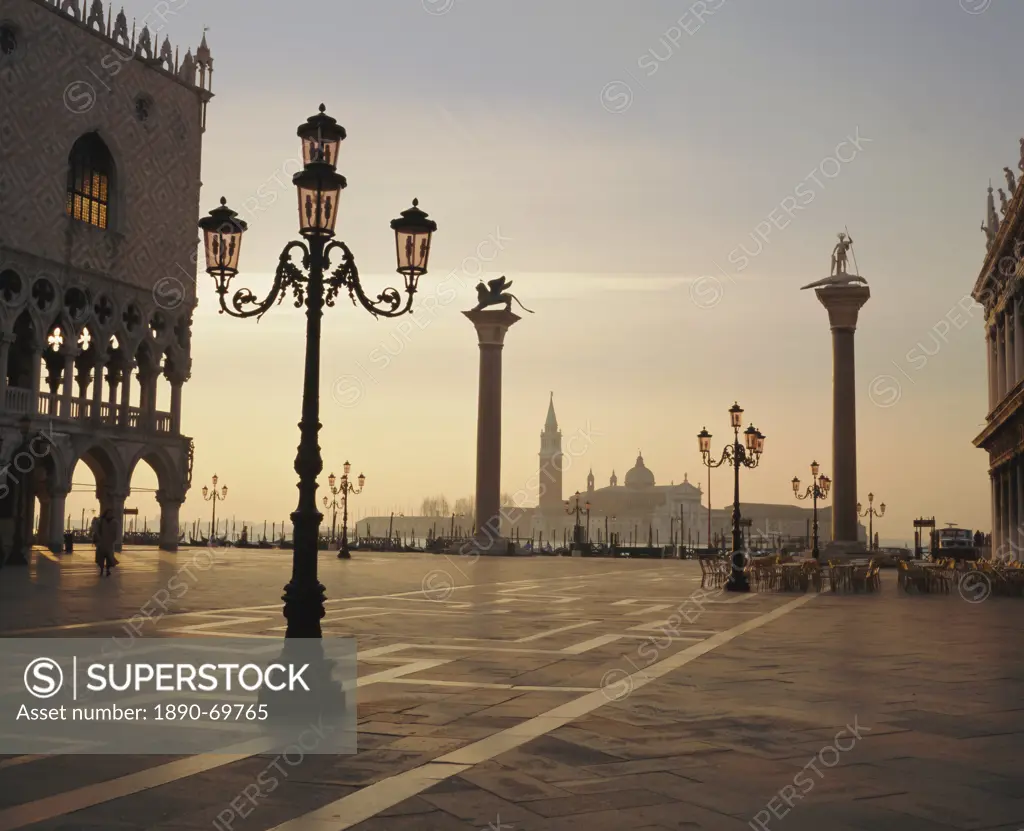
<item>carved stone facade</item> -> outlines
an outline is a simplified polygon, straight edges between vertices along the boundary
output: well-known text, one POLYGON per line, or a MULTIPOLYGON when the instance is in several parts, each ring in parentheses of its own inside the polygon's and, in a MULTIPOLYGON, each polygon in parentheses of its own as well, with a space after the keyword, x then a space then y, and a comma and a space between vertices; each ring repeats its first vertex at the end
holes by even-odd
POLYGON ((161 46, 148 25, 129 27, 123 11, 116 16, 98 0, 0 0, 0 99, 5 113, 0 128, 0 461, 6 480, 0 488, 0 539, 13 562, 23 557, 31 536, 32 498, 40 500, 39 542, 58 548, 64 529, 64 504, 76 463, 84 461, 95 475, 100 504, 121 516, 135 466, 144 458, 158 475, 162 547, 174 549, 178 536, 178 511, 190 483, 191 440, 181 433, 181 393, 191 369, 191 325, 195 299, 201 148, 213 63, 205 41, 181 60, 165 38, 161 46), (24 477, 12 460, 38 459, 24 477))
MULTIPOLYGON (((988 188, 987 222, 982 228, 986 235, 987 251, 983 266, 971 295, 984 307, 988 389, 986 426, 973 443, 988 452, 992 511, 992 551, 994 556, 1022 560, 1021 549, 1024 545, 1024 396, 1024 291, 1022 287, 1024 243, 1024 192, 1008 168, 1004 168, 1010 196, 1001 220, 996 213, 992 186, 988 188)), ((1022 139, 1022 156, 1019 168, 1024 171, 1024 143, 1022 139)))

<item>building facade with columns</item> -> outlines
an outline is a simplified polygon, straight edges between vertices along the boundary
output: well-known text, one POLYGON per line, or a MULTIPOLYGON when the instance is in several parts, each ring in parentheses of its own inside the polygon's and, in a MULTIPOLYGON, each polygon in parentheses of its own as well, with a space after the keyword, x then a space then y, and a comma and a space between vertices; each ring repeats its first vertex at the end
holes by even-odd
POLYGON ((101 509, 112 509, 120 522, 136 466, 144 459, 157 474, 162 546, 173 550, 177 543, 179 510, 191 482, 192 442, 181 426, 182 389, 190 374, 192 313, 195 305, 201 146, 212 75, 212 60, 204 37, 196 53, 180 56, 165 37, 161 45, 146 25, 129 30, 126 17, 97 0, 0 0, 0 93, 5 115, 0 132, 0 453, 4 481, 0 486, 0 537, 9 563, 23 560, 33 532, 33 516, 38 512, 39 542, 55 549, 62 543, 66 501, 75 468, 83 462, 94 474, 101 509))
MULTIPOLYGON (((1022 256, 1024 249, 1024 189, 1018 186, 1014 172, 1008 167, 1003 169, 1007 187, 998 189, 1001 210, 997 212, 993 187, 988 187, 987 218, 982 228, 986 236, 987 249, 981 272, 972 291, 973 298, 983 306, 988 389, 985 426, 973 443, 988 453, 991 500, 992 555, 1020 560, 1024 539, 1024 412, 1024 302, 1022 256)), ((1024 139, 1021 139, 1021 157, 1018 168, 1024 172, 1024 139)))

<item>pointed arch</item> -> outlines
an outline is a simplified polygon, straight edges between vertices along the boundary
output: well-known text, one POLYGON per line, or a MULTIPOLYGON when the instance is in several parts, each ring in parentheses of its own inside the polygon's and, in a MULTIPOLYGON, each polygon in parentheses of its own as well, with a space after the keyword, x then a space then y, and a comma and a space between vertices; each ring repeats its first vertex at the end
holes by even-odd
POLYGON ((115 168, 113 158, 106 144, 95 131, 83 135, 75 142, 69 154, 68 167, 66 211, 70 217, 102 229, 110 228, 112 197, 115 175, 115 168))

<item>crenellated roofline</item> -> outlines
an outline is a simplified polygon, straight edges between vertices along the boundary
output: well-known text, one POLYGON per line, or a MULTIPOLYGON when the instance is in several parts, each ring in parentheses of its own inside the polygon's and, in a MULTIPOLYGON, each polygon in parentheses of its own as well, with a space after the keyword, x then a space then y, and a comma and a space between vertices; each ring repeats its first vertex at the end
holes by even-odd
POLYGON ((130 35, 123 7, 116 16, 112 16, 112 3, 104 10, 103 0, 30 0, 69 23, 79 27, 101 41, 115 48, 119 58, 137 60, 150 69, 198 93, 204 104, 212 98, 212 61, 204 36, 194 58, 190 48, 180 61, 177 47, 173 49, 167 36, 157 51, 153 35, 144 19, 142 30, 137 32, 134 18, 130 35), (125 55, 123 50, 128 50, 131 56, 125 55), (90 11, 84 11, 87 3, 90 11))

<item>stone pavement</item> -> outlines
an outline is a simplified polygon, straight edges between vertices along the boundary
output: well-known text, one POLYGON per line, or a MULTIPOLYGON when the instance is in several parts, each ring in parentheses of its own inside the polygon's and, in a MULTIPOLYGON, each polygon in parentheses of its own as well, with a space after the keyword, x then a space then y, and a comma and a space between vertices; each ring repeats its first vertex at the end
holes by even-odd
MULTIPOLYGON (((959 596, 897 596, 894 571, 884 574, 883 592, 875 595, 731 595, 702 590, 696 562, 529 558, 472 560, 413 554, 357 554, 348 562, 325 553, 320 568, 329 599, 324 635, 354 635, 359 641, 359 753, 353 756, 305 756, 283 761, 263 755, 0 757, 0 829, 218 831, 524 831, 702 829, 901 829, 1019 829, 1024 827, 1024 651, 1020 647, 1024 602, 1001 596, 970 604, 959 596)), ((288 551, 182 549, 176 556, 143 549, 126 551, 113 578, 96 578, 89 551, 54 559, 40 553, 30 568, 0 570, 0 635, 91 638, 115 634, 173 578, 188 586, 161 619, 146 622, 143 635, 282 637, 279 591, 289 577, 288 551)))

